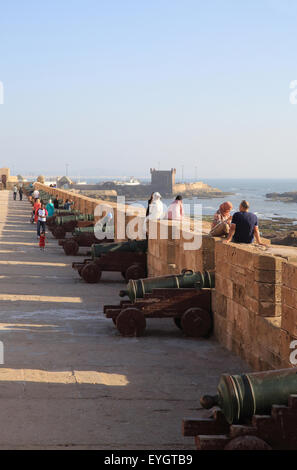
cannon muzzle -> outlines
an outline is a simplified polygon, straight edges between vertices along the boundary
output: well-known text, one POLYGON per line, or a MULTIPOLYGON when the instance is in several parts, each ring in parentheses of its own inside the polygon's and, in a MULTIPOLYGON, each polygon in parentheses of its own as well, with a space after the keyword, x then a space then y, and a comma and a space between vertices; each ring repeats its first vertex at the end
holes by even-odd
POLYGON ((293 368, 235 375, 223 374, 220 379, 217 390, 217 395, 213 396, 206 395, 201 398, 200 402, 203 407, 208 409, 214 406, 219 406, 222 410, 229 424, 240 423, 256 414, 270 414, 271 409, 273 404, 282 405, 288 405, 288 399, 290 395, 297 393, 297 371, 293 368))

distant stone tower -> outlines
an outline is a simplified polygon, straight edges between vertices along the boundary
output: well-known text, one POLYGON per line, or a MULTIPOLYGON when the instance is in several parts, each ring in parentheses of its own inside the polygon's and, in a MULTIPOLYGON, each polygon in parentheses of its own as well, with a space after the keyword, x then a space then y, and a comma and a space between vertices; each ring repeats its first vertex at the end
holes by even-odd
POLYGON ((152 191, 158 191, 164 194, 166 194, 170 195, 173 193, 173 189, 175 184, 175 179, 176 171, 175 167, 168 171, 162 171, 150 168, 151 177, 151 181, 152 191))

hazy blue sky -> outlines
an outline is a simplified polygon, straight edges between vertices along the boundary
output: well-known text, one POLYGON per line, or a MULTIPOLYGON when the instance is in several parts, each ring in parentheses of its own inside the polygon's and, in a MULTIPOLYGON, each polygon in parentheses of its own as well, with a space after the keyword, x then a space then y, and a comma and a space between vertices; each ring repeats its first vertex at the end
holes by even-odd
POLYGON ((290 103, 290 82, 297 79, 297 0, 278 0, 53 0, 8 0, 1 2, 0 19, 0 79, 4 85, 4 104, 0 106, 0 166, 10 166, 16 174, 29 172, 63 174, 67 162, 70 174, 148 176, 150 166, 166 169, 176 166, 178 177, 184 165, 184 177, 194 176, 196 166, 198 177, 297 177, 297 106, 290 103))

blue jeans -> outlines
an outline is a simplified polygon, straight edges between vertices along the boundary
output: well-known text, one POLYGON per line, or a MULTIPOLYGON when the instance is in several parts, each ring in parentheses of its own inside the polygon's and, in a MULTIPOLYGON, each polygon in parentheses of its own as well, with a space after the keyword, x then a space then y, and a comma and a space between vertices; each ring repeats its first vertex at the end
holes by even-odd
POLYGON ((37 235, 40 236, 41 228, 45 233, 45 230, 46 222, 40 221, 38 219, 37 226, 37 235))

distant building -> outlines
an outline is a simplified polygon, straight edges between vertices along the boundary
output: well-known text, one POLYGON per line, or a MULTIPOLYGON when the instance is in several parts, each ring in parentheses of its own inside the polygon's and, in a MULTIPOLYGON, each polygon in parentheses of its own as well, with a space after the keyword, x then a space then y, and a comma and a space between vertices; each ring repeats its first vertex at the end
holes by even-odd
POLYGON ((10 169, 6 167, 7 168, 0 168, 1 181, 0 182, 0 189, 12 189, 13 186, 18 183, 18 178, 15 176, 11 176, 10 173, 10 169))
POLYGON ((150 168, 151 178, 151 185, 152 191, 157 191, 161 192, 161 191, 165 194, 171 194, 173 193, 173 189, 175 185, 175 181, 176 169, 174 168, 168 171, 162 171, 150 168))

